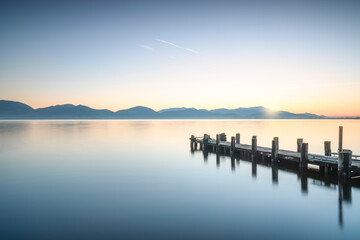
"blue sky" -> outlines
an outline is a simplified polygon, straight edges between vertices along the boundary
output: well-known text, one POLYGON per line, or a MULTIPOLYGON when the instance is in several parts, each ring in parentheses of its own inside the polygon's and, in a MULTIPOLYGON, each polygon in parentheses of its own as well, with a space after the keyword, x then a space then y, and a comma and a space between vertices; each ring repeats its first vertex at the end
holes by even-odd
POLYGON ((140 105, 144 105, 157 109, 169 107, 228 108, 255 106, 259 105, 297 112, 310 112, 329 115, 360 115, 359 98, 360 82, 360 1, 354 1, 57 1, 2 1, 0 7, 0 98, 22 101, 34 107, 66 103, 83 104, 98 108, 108 108, 114 110, 140 105), (338 94, 339 89, 346 94, 338 94))

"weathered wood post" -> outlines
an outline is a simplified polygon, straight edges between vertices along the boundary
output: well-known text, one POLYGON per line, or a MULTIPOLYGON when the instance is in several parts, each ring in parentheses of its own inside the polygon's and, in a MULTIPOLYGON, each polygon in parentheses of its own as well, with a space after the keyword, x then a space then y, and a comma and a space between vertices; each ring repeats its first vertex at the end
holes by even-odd
POLYGON ((306 170, 307 168, 308 152, 308 143, 303 143, 302 146, 300 157, 300 162, 299 166, 300 170, 306 170))
POLYGON ((339 153, 338 169, 338 173, 343 177, 346 179, 350 178, 351 174, 352 158, 352 151, 350 150, 344 150, 339 153))
MULTIPOLYGON (((331 156, 331 141, 324 141, 324 155, 327 156, 331 156)), ((325 174, 325 177, 328 177, 330 172, 331 172, 331 167, 329 166, 320 166, 319 168, 320 172, 325 174)))
POLYGON ((216 151, 219 152, 220 148, 219 150, 220 136, 218 133, 216 136, 216 151))
POLYGON ((308 184, 307 171, 304 170, 300 172, 301 184, 301 191, 303 194, 307 194, 308 192, 308 184))
POLYGON ((278 150, 277 141, 273 140, 272 141, 272 157, 271 159, 273 163, 277 163, 278 159, 278 150))
POLYGON ((233 156, 235 152, 235 137, 232 136, 231 139, 230 151, 230 155, 233 156))
POLYGON ((331 156, 331 141, 324 141, 324 155, 327 156, 331 156))
POLYGON ((279 150, 279 138, 278 137, 274 137, 274 139, 277 143, 276 142, 277 150, 279 150))
POLYGON ((207 149, 208 144, 208 140, 209 136, 208 134, 204 134, 203 140, 204 148, 205 149, 207 149))
POLYGON ((253 161, 252 164, 252 174, 253 178, 256 178, 257 174, 257 165, 256 161, 253 161))
MULTIPOLYGON (((226 134, 225 133, 221 133, 220 136, 220 141, 226 141, 226 134)), ((223 145, 223 149, 224 155, 226 153, 226 149, 225 145, 223 145)))
POLYGON ((237 133, 236 136, 236 144, 240 144, 240 133, 237 133))
POLYGON ((339 154, 343 149, 343 126, 339 126, 339 141, 338 145, 339 144, 338 150, 339 154))
POLYGON ((194 151, 194 143, 195 139, 194 135, 191 135, 190 140, 190 145, 191 151, 194 151))
POLYGON ((234 171, 235 171, 235 160, 234 156, 231 156, 231 170, 234 171))
POLYGON ((298 138, 297 141, 297 152, 299 152, 300 154, 301 150, 301 146, 303 142, 303 139, 302 138, 298 138))
POLYGON ((254 136, 252 138, 252 157, 256 157, 257 151, 257 138, 258 137, 254 136))
POLYGON ((276 163, 273 163, 271 164, 272 168, 272 180, 273 184, 278 184, 278 167, 276 163))
POLYGON ((207 162, 208 158, 208 151, 205 147, 203 152, 204 162, 207 162))
MULTIPOLYGON (((324 141, 324 155, 327 156, 331 156, 331 142, 329 141, 324 141)), ((319 170, 321 173, 325 173, 325 174, 327 177, 330 169, 330 167, 326 166, 319 166, 319 170)))
POLYGON ((226 134, 225 133, 221 133, 220 136, 220 141, 226 141, 226 134))

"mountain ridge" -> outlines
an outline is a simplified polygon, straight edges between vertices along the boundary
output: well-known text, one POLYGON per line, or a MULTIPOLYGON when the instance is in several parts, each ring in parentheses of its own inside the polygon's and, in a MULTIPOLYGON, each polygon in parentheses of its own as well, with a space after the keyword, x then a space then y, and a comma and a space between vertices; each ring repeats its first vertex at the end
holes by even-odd
POLYGON ((326 116, 309 113, 293 113, 286 111, 274 111, 261 106, 251 107, 247 108, 241 107, 233 109, 220 108, 211 110, 181 107, 179 108, 168 108, 157 111, 144 106, 138 106, 126 109, 115 111, 104 109, 96 109, 83 105, 64 104, 35 109, 28 105, 20 102, 5 100, 0 100, 0 119, 326 119, 326 116))

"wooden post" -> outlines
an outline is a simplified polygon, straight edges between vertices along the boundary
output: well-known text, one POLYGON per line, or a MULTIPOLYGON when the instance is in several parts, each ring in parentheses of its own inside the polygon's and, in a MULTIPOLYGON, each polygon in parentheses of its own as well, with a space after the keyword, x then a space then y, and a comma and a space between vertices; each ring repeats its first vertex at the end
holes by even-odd
POLYGON ((342 172, 343 168, 343 155, 342 150, 340 153, 339 151, 338 160, 338 173, 340 176, 340 172, 342 172))
POLYGON ((350 150, 344 150, 339 153, 338 169, 338 173, 342 175, 342 176, 346 178, 350 178, 351 169, 352 163, 352 151, 350 150))
POLYGON ((303 143, 302 146, 300 157, 300 162, 299 166, 301 170, 306 170, 307 166, 308 154, 308 143, 303 143))
POLYGON ((234 171, 235 171, 235 159, 233 155, 231 158, 231 170, 234 171))
POLYGON ((237 133, 236 136, 236 143, 239 144, 240 144, 240 133, 237 133))
POLYGON ((195 139, 194 135, 191 135, 190 140, 190 147, 193 152, 194 149, 194 143, 195 139))
POLYGON ((230 154, 232 157, 234 155, 235 151, 235 137, 232 136, 231 139, 230 154))
POLYGON ((307 173, 306 171, 302 171, 300 172, 301 184, 301 192, 305 194, 309 193, 308 192, 308 182, 307 173))
POLYGON ((257 166, 256 161, 253 161, 252 164, 252 174, 253 178, 256 178, 257 174, 257 166))
MULTIPOLYGON (((331 156, 331 142, 329 141, 324 141, 324 155, 327 156, 331 156)), ((331 170, 332 169, 328 166, 319 166, 319 170, 321 174, 322 173, 326 175, 324 176, 328 176, 328 175, 331 170)))
POLYGON ((297 152, 299 152, 300 154, 301 150, 301 146, 303 142, 303 139, 302 138, 298 138, 297 141, 297 152))
POLYGON ((219 150, 220 136, 218 133, 216 136, 216 151, 219 152, 220 148, 219 150))
POLYGON ((331 142, 329 141, 325 141, 324 144, 324 155, 327 156, 331 156, 331 142))
POLYGON ((257 150, 257 138, 258 137, 254 136, 252 138, 252 155, 255 156, 256 156, 257 150))
POLYGON ((272 162, 277 163, 278 159, 278 150, 277 141, 273 140, 272 141, 272 162))
POLYGON ((279 138, 278 137, 274 137, 273 141, 274 139, 276 142, 277 150, 279 150, 279 138))
POLYGON ((221 133, 220 136, 220 141, 226 141, 226 134, 225 133, 221 133))
POLYGON ((207 149, 208 139, 209 138, 208 134, 204 134, 203 140, 204 148, 205 149, 207 149))
POLYGON ((199 146, 200 150, 203 150, 203 144, 201 143, 199 143, 199 146))
POLYGON ((205 147, 203 152, 204 162, 207 162, 208 158, 208 151, 205 147))
POLYGON ((273 162, 272 167, 272 180, 273 184, 278 184, 278 168, 277 164, 274 164, 273 162))
POLYGON ((339 144, 338 150, 339 154, 343 149, 343 128, 341 125, 339 128, 339 141, 338 145, 339 144))
POLYGON ((351 169, 352 165, 352 151, 350 150, 345 150, 345 151, 343 150, 344 159, 343 164, 343 169, 344 175, 348 178, 350 178, 351 169))

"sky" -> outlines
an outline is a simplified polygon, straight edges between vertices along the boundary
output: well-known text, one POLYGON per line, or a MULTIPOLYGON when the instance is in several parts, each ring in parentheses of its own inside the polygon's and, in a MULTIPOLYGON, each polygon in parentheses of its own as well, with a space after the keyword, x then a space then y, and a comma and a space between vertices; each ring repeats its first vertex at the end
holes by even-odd
POLYGON ((170 1, 90 1, 13 1, 1 0, 0 5, 0 99, 12 100, 23 102, 35 108, 68 103, 85 105, 99 109, 119 110, 141 105, 157 110, 173 107, 191 107, 209 109, 261 106, 298 113, 307 112, 330 116, 360 116, 360 1, 343 0, 339 1, 258 1, 170 1))

